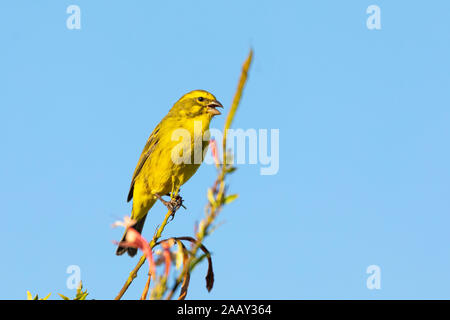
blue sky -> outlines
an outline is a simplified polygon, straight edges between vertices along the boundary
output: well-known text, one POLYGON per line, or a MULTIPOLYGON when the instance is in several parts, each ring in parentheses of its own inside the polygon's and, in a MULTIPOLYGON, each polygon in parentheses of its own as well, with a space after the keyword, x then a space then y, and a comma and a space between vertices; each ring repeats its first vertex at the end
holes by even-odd
MULTIPOLYGON (((449 3, 445 1, 276 1, 177 1, 152 3, 145 1, 2 1, 0 5, 0 144, 0 205, 3 246, 0 268, 1 299, 25 299, 27 290, 57 299, 57 292, 73 297, 74 291, 66 288, 67 266, 79 265, 83 283, 93 299, 111 299, 117 294, 137 259, 115 256, 112 241, 120 238, 122 230, 111 229, 110 224, 131 211, 126 199, 131 176, 149 133, 182 94, 198 87, 212 92, 226 107, 230 105, 242 65, 250 46, 255 50, 254 62, 234 128, 280 129, 280 171, 274 176, 259 175, 260 165, 240 165, 229 181, 230 191, 239 193, 239 199, 224 209, 220 220, 225 222, 205 243, 212 252, 217 283, 210 294, 204 287, 205 264, 198 268, 191 279, 190 299, 448 299, 450 283, 449 223, 450 203, 450 109, 450 36, 449 3), (81 8, 81 30, 68 30, 66 8, 73 3, 81 8), (368 30, 366 8, 374 3, 381 8, 381 30, 368 30), (366 268, 372 264, 381 268, 381 290, 368 290, 366 268)), ((203 166, 181 191, 189 210, 181 210, 167 228, 165 236, 192 235, 194 223, 202 218, 207 188, 216 176, 213 166, 203 166)), ((159 203, 151 211, 143 232, 149 239, 166 211, 159 203)), ((124 298, 139 298, 146 279, 143 271, 124 298)), ((211 127, 223 128, 224 116, 215 118, 211 127)))

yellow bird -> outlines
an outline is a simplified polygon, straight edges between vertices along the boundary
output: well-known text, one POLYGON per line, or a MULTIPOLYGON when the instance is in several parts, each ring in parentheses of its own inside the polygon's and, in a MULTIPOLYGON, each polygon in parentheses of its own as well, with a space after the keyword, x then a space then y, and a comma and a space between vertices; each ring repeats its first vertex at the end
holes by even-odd
MULTIPOLYGON (((132 227, 141 233, 148 212, 159 198, 172 211, 182 205, 182 201, 178 194, 179 187, 187 182, 197 170, 202 162, 204 153, 209 143, 209 127, 211 119, 216 115, 222 114, 216 109, 219 107, 223 108, 222 104, 216 100, 215 96, 205 90, 195 90, 184 95, 175 103, 169 112, 153 130, 143 150, 133 175, 127 201, 133 200, 131 218, 138 222, 132 227), (166 201, 161 197, 170 193, 177 196, 171 198, 171 201, 166 201)), ((122 255, 126 250, 131 257, 138 251, 134 248, 124 248, 119 245, 115 254, 122 255)), ((125 234, 121 240, 125 240, 125 234)))

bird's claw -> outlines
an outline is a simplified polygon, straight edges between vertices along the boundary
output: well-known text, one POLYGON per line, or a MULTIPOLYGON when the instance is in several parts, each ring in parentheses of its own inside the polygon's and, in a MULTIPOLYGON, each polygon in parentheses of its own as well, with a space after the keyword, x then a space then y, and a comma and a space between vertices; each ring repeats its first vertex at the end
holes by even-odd
POLYGON ((185 209, 187 208, 183 205, 183 201, 184 201, 180 195, 177 195, 169 201, 167 207, 171 212, 170 219, 169 221, 171 221, 174 219, 176 211, 181 207, 182 207, 185 209))
POLYGON ((171 211, 171 220, 169 221, 173 220, 174 217, 176 212, 180 207, 186 208, 183 204, 184 201, 180 195, 177 195, 169 201, 164 200, 161 196, 157 195, 156 195, 161 202, 171 211))

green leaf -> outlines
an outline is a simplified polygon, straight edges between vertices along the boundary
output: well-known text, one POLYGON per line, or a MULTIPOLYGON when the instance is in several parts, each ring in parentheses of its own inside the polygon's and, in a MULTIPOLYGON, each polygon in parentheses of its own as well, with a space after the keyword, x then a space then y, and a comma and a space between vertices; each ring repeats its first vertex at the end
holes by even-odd
POLYGON ((238 194, 234 194, 226 196, 224 200, 224 204, 228 204, 232 202, 238 198, 238 194))
MULTIPOLYGON (((83 286, 81 280, 79 284, 79 286, 78 284, 76 295, 74 299, 72 300, 85 300, 88 294, 87 290, 84 291, 82 290, 83 286)), ((71 299, 63 295, 58 293, 58 294, 62 299, 67 300, 71 300, 71 299)))
POLYGON ((210 204, 214 206, 216 202, 215 198, 214 197, 213 192, 211 188, 209 188, 207 192, 207 197, 210 203, 210 204))
POLYGON ((202 219, 198 225, 198 234, 202 234, 204 235, 206 231, 205 228, 205 221, 203 220, 202 219))
POLYGON ((85 300, 88 294, 87 290, 83 291, 82 292, 83 286, 81 280, 78 286, 76 297, 75 296, 74 300, 85 300))
POLYGON ((183 263, 184 259, 184 249, 183 245, 180 240, 177 240, 177 249, 175 263, 176 261, 175 266, 178 271, 181 267, 183 263))
POLYGON ((71 299, 63 295, 58 293, 59 296, 64 300, 69 300, 71 299))
POLYGON ((42 300, 46 300, 50 297, 51 293, 48 294, 48 295, 41 299, 42 300))
POLYGON ((46 300, 50 297, 51 293, 48 294, 48 295, 43 298, 39 298, 37 293, 34 297, 33 297, 30 291, 27 291, 27 300, 46 300))
POLYGON ((237 167, 229 167, 231 168, 227 168, 227 173, 230 174, 237 170, 237 167))
POLYGON ((87 290, 86 292, 83 293, 78 295, 77 296, 75 299, 76 300, 86 300, 86 298, 88 294, 87 290))

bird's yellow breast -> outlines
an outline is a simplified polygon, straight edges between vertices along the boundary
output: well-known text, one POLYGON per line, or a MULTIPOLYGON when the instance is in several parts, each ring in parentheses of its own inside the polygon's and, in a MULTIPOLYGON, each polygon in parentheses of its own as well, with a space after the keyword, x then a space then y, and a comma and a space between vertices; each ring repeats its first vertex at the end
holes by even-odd
POLYGON ((141 185, 141 192, 147 194, 155 194, 164 195, 177 189, 192 177, 199 167, 203 159, 204 155, 209 143, 209 131, 210 117, 207 115, 187 120, 181 118, 165 119, 160 128, 159 139, 150 157, 145 163, 139 176, 136 180, 136 186, 141 185))

